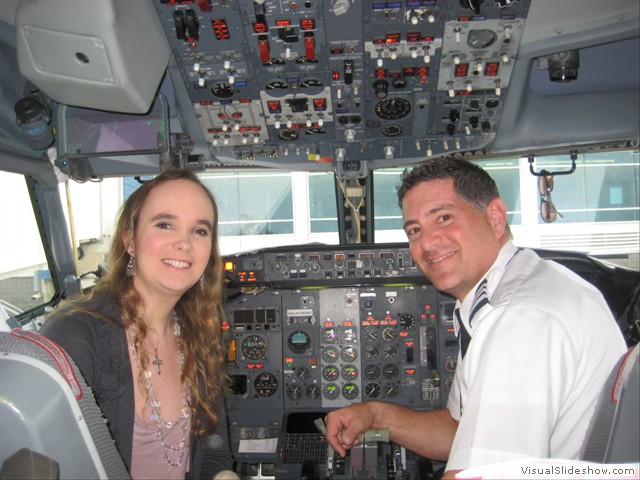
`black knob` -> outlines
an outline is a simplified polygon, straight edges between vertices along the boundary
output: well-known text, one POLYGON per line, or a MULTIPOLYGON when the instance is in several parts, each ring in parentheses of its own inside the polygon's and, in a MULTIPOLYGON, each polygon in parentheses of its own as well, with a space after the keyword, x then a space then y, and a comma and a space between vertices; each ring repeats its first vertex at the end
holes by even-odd
POLYGON ((379 79, 381 80, 376 80, 373 85, 374 89, 375 96, 380 99, 383 99, 387 97, 388 93, 389 83, 385 80, 383 80, 379 79))

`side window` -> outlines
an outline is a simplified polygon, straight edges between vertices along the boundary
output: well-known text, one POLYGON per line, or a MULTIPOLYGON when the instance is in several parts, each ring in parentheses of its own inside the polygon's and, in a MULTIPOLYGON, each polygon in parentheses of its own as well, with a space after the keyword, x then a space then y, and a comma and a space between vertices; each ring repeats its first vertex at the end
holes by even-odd
POLYGON ((4 319, 8 316, 17 315, 40 306, 50 300, 54 294, 52 281, 34 214, 25 179, 22 175, 14 174, 0 171, 0 204, 12 207, 0 209, 0 224, 4 226, 0 240, 0 330, 9 329, 4 319))
MULTIPOLYGON (((570 223, 636 222, 640 220, 639 190, 640 174, 639 153, 628 151, 618 152, 592 153, 578 155, 575 172, 569 175, 555 175, 554 180, 554 188, 551 195, 556 208, 563 215, 561 223, 570 223)), ((538 167, 553 171, 567 170, 567 156, 542 157, 538 167)), ((538 223, 543 223, 541 218, 538 223)))

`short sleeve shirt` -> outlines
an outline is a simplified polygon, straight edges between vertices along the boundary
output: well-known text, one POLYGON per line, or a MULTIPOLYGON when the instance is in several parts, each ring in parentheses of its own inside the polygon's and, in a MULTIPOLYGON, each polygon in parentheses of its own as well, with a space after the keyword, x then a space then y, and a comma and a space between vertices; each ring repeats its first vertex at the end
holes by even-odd
POLYGON ((446 469, 460 469, 529 456, 578 459, 599 393, 615 363, 626 350, 625 343, 604 299, 597 289, 574 273, 554 262, 542 259, 529 249, 518 250, 510 241, 501 251, 495 263, 485 276, 491 308, 483 309, 469 325, 468 315, 474 295, 470 294, 455 306, 460 307, 461 319, 472 337, 464 358, 459 360, 447 407, 459 424, 446 469))

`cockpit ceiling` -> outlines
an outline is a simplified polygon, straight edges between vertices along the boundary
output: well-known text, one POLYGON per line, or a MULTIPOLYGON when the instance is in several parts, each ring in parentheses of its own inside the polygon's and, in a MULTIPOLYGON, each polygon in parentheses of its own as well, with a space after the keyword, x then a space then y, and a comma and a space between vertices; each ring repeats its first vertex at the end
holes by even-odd
POLYGON ((0 2, 0 67, 4 73, 0 79, 0 153, 6 158, 40 158, 43 152, 28 148, 15 121, 14 104, 30 91, 25 76, 43 92, 51 105, 56 157, 68 160, 58 164, 86 175, 132 174, 142 166, 158 170, 171 163, 197 169, 253 166, 294 170, 335 170, 343 178, 360 178, 377 168, 415 163, 456 152, 471 157, 486 157, 631 144, 639 139, 639 5, 636 0, 596 1, 512 0, 478 1, 440 0, 298 2, 239 0, 148 1, 122 2, 99 0, 36 0, 19 4, 18 0, 0 2), (137 115, 143 120, 159 92, 166 103, 166 127, 166 152, 159 154, 153 149, 118 152, 111 162, 100 159, 115 156, 104 138, 117 126, 137 115), (81 109, 114 112, 95 116, 97 122, 78 132, 69 112, 81 109), (77 149, 74 135, 84 140, 77 149))

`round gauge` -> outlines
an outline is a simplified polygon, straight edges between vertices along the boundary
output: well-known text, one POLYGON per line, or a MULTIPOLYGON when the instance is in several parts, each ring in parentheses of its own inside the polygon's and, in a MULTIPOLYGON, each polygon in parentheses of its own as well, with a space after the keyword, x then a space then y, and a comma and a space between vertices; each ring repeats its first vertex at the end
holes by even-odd
POLYGON ((401 135, 403 132, 403 127, 397 124, 389 124, 382 127, 381 132, 384 135, 388 137, 393 137, 401 135))
POLYGON ((390 97, 392 98, 387 98, 377 103, 375 107, 375 113, 381 118, 387 120, 394 120, 402 118, 408 115, 411 110, 411 104, 407 99, 396 97, 390 97))
POLYGON ((455 372, 456 367, 457 363, 457 359, 453 356, 448 356, 445 360, 444 362, 444 366, 445 370, 451 373, 455 372))
POLYGON ((330 400, 334 400, 338 398, 340 394, 340 390, 338 386, 337 385, 333 383, 329 383, 329 384, 324 385, 322 391, 324 397, 330 400))
POLYGON ((446 391, 450 391, 451 388, 454 380, 454 377, 449 377, 445 380, 444 385, 444 387, 446 391))
POLYGON ((376 301, 372 298, 363 298, 361 302, 361 306, 363 310, 371 310, 374 306, 376 301))
POLYGON ((387 345, 383 348, 382 353, 382 357, 387 360, 392 360, 396 358, 398 354, 398 349, 393 345, 387 345))
POLYGON ((316 87, 320 87, 322 86, 322 82, 316 79, 304 79, 299 85, 303 88, 316 87))
POLYGON ((479 30, 470 30, 467 37, 467 43, 469 47, 476 49, 480 49, 485 48, 494 43, 497 38, 497 36, 495 32, 491 30, 485 29, 479 30))
POLYGON ((265 340, 261 337, 257 335, 250 335, 243 340, 241 349, 243 354, 247 359, 254 360, 261 360, 266 359, 267 347, 265 340))
POLYGON ((337 380, 339 376, 339 370, 336 366, 330 365, 327 366, 322 369, 322 377, 326 380, 330 382, 337 380))
POLYGON ((298 139, 299 138, 299 134, 296 130, 290 129, 283 129, 278 131, 278 136, 281 140, 288 141, 294 141, 298 139))
POLYGON ((365 367, 364 372, 364 377, 369 380, 374 380, 378 378, 380 374, 380 368, 376 365, 370 364, 365 367))
POLYGON ((296 369, 296 375, 299 379, 304 381, 305 380, 310 376, 310 370, 306 367, 303 366, 296 369))
POLYGON ((302 387, 296 384, 292 384, 288 386, 287 391, 287 395, 290 399, 294 400, 298 400, 301 398, 303 391, 302 392, 302 387))
POLYGON ((351 381, 355 380, 358 376, 358 370, 356 366, 352 365, 345 365, 342 369, 341 374, 343 379, 350 381, 351 381))
POLYGON ((344 362, 353 362, 357 359, 358 353, 355 347, 351 346, 343 347, 340 353, 340 356, 344 362))
POLYGON ((284 82, 279 80, 275 80, 270 82, 266 84, 265 89, 266 90, 270 90, 287 89, 288 85, 284 82))
POLYGON ((404 314, 400 316, 399 321, 400 326, 405 330, 409 330, 410 329, 414 326, 415 322, 415 318, 413 315, 409 314, 404 314))
POLYGON ((305 396, 310 399, 313 400, 319 398, 320 394, 320 390, 319 386, 315 384, 310 384, 312 385, 308 385, 305 389, 305 396))
POLYGON ((257 394, 262 397, 267 397, 271 396, 275 394, 278 388, 278 381, 276 377, 271 373, 263 372, 257 376, 254 382, 254 386, 257 394))
POLYGON ((397 384, 392 382, 388 382, 390 383, 385 384, 383 388, 384 395, 388 398, 392 398, 398 395, 399 391, 399 388, 397 384))
POLYGON ((338 339, 338 332, 336 328, 330 327, 331 328, 326 328, 322 330, 321 336, 322 340, 324 343, 333 344, 337 343, 338 339))
POLYGON ((234 94, 235 90, 230 84, 222 82, 214 84, 211 90, 212 94, 220 98, 229 98, 234 94))
POLYGON ((378 339, 380 335, 378 328, 371 326, 367 326, 363 331, 363 338, 365 342, 372 343, 378 340, 378 339))
POLYGON ((399 370, 397 366, 393 364, 386 364, 383 368, 383 376, 388 379, 392 379, 398 376, 398 374, 399 370))
POLYGON ((359 389, 357 385, 353 383, 348 383, 342 386, 342 396, 348 400, 356 400, 359 394, 359 389))
POLYGON ((322 349, 321 356, 322 360, 327 363, 333 363, 337 361, 339 353, 337 348, 332 346, 327 346, 322 349))
POLYGON ((377 347, 372 345, 367 345, 364 350, 363 355, 366 360, 376 360, 379 356, 379 351, 377 347))
POLYGON ((355 328, 353 327, 345 327, 341 332, 340 338, 342 343, 355 343, 357 340, 357 332, 355 328))
POLYGON ((397 89, 402 89, 406 87, 407 83, 407 82, 404 78, 400 77, 396 78, 392 81, 392 83, 393 87, 397 89))
POLYGON ((366 385, 364 389, 365 395, 369 398, 377 398, 380 394, 380 386, 377 382, 372 382, 367 384, 366 385))
POLYGON ((392 341, 396 339, 397 337, 397 333, 395 329, 391 327, 385 327, 382 332, 382 336, 383 340, 388 341, 392 341))
POLYGON ((289 348, 293 353, 300 354, 304 353, 311 345, 311 339, 309 335, 305 332, 301 330, 298 330, 289 335, 287 342, 289 348))

